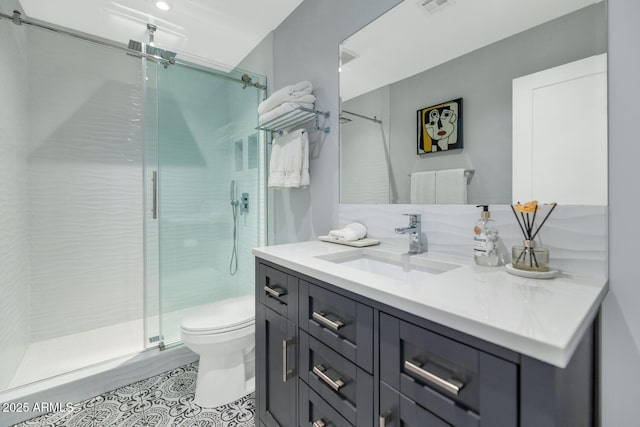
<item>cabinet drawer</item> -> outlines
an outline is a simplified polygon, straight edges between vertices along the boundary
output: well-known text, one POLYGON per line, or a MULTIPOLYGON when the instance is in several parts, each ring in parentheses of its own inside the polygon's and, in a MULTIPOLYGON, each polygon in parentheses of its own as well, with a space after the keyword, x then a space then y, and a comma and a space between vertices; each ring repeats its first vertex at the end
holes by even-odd
MULTIPOLYGON (((377 421, 376 427, 464 427, 471 426, 475 424, 450 424, 400 394, 395 390, 382 382, 380 384, 380 415, 377 421)), ((476 419, 476 427, 478 425, 476 419)))
POLYGON ((314 390, 309 388, 303 381, 299 381, 299 426, 321 427, 325 426, 340 427, 352 427, 352 425, 324 400, 314 390))
POLYGON ((432 410, 441 406, 447 409, 449 401, 453 401, 478 413, 479 402, 478 371, 478 350, 429 331, 407 322, 399 320, 385 314, 380 314, 380 332, 381 348, 390 350, 380 352, 381 379, 411 399, 432 410))
POLYGON ((423 426, 444 426, 467 427, 480 427, 480 419, 478 415, 472 412, 463 410, 462 408, 458 407, 451 401, 448 403, 451 407, 447 414, 447 418, 443 418, 420 406, 420 405, 404 396, 383 382, 380 382, 380 402, 379 409, 380 413, 377 426, 382 427, 423 426))
POLYGON ((373 309, 370 307, 316 285, 300 280, 300 310, 299 325, 311 335, 369 372, 373 372, 373 309))
POLYGON ((517 400, 518 392, 517 365, 488 354, 397 318, 380 313, 380 379, 410 399, 452 425, 461 426, 476 426, 479 418, 483 426, 510 426, 517 425, 517 400))
POLYGON ((373 420, 372 406, 373 396, 373 377, 367 372, 303 331, 299 331, 300 351, 300 377, 316 392, 354 426, 371 427, 373 420))
POLYGON ((257 286, 256 293, 259 297, 261 303, 294 322, 296 321, 298 296, 298 279, 281 271, 260 263, 257 269, 257 286))

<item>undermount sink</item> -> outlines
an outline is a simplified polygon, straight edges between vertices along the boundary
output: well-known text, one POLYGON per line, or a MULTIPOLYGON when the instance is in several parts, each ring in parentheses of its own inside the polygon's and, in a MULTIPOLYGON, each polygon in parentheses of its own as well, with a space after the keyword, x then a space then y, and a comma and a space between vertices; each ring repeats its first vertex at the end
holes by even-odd
POLYGON ((359 249, 350 251, 328 255, 319 256, 319 258, 338 264, 363 271, 384 276, 403 281, 419 281, 432 276, 447 272, 460 267, 460 265, 434 260, 414 255, 402 254, 375 249, 359 249))

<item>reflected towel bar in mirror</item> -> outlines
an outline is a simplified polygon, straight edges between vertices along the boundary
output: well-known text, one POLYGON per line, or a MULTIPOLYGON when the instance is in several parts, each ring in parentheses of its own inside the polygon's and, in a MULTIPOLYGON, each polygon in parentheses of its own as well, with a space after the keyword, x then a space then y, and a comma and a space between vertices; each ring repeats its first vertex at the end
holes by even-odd
MULTIPOLYGON (((466 169, 464 172, 465 175, 467 179, 467 186, 470 183, 475 173, 475 170, 473 169, 466 169)), ((407 174, 410 178, 411 174, 412 173, 408 173, 410 174, 407 174)), ((415 171, 417 172, 412 172, 414 173, 421 172, 419 171, 415 171)))

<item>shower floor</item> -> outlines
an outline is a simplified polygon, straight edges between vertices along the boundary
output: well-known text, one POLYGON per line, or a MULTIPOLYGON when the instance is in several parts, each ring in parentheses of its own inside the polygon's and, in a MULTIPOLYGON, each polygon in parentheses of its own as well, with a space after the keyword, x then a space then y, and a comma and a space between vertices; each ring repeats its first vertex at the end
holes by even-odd
MULTIPOLYGON (((132 356, 144 350, 144 324, 142 318, 132 321, 116 324, 87 331, 32 343, 28 347, 26 352, 10 383, 8 388, 14 388, 104 362, 113 359, 131 354, 132 356)), ((187 309, 167 313, 163 318, 163 324, 174 326, 166 330, 164 339, 166 343, 176 342, 180 339, 178 326, 181 318, 187 309)), ((157 324, 158 319, 156 315, 151 320, 152 324, 157 324)))

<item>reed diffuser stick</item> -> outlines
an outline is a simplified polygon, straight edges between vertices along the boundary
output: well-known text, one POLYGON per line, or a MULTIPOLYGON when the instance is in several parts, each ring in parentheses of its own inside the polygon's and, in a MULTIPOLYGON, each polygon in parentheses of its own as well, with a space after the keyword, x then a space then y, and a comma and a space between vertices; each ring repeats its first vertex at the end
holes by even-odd
POLYGON ((523 234, 523 235, 527 235, 526 234, 524 230, 523 226, 520 221, 514 208, 513 205, 510 205, 516 219, 521 230, 523 234))
POLYGON ((537 235, 546 221, 557 205, 558 204, 554 202, 552 207, 543 220, 538 228, 534 234, 531 239, 534 239, 537 235))

